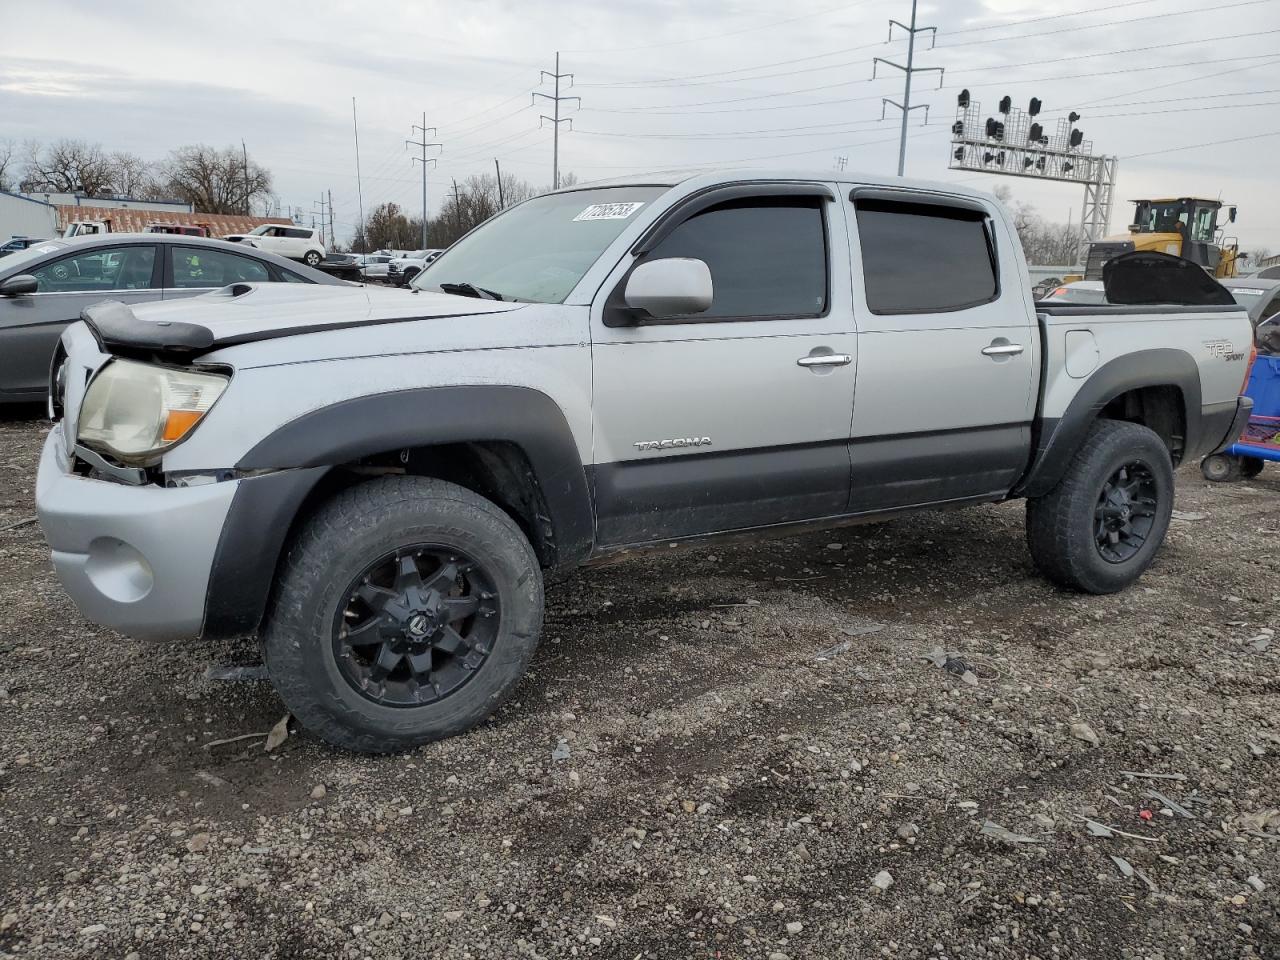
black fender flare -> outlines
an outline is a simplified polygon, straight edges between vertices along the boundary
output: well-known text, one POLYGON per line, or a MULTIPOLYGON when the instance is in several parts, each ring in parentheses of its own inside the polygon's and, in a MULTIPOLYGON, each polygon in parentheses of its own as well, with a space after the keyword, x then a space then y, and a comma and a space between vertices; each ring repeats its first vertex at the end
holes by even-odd
POLYGON ((465 385, 410 389, 351 398, 309 412, 286 423, 255 444, 234 467, 242 476, 215 553, 207 594, 203 636, 218 638, 250 635, 258 629, 269 598, 275 571, 286 537, 305 499, 333 466, 398 449, 462 442, 509 442, 521 449, 529 461, 549 514, 557 568, 572 566, 589 556, 594 544, 594 511, 585 467, 562 409, 548 395, 530 388, 493 385, 465 385))
POLYGON ((1145 387, 1172 386, 1181 391, 1185 429, 1184 454, 1189 455, 1202 447, 1201 386, 1198 367, 1193 357, 1185 351, 1171 348, 1157 348, 1124 355, 1108 362, 1089 375, 1060 418, 1042 418, 1039 423, 1038 437, 1027 476, 1013 492, 1015 496, 1036 497, 1046 494, 1061 480, 1092 425, 1106 405, 1122 394, 1145 387))

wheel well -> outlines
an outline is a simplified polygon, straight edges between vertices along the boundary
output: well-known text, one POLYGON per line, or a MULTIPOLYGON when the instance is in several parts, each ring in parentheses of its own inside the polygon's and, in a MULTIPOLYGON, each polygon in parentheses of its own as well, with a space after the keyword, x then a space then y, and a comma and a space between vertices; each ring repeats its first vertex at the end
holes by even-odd
POLYGON ((1171 385, 1159 385, 1134 389, 1121 394, 1109 401, 1098 414, 1100 418, 1128 421, 1148 427, 1160 437, 1168 449, 1175 467, 1180 463, 1186 443, 1186 419, 1183 393, 1178 387, 1171 385))
POLYGON ((525 453, 515 443, 491 441, 454 443, 397 449, 336 466, 326 473, 309 493, 299 508, 293 524, 294 529, 322 503, 343 490, 379 475, 402 474, 437 478, 462 486, 490 500, 512 518, 529 540, 544 569, 557 564, 557 545, 549 513, 541 487, 525 453))

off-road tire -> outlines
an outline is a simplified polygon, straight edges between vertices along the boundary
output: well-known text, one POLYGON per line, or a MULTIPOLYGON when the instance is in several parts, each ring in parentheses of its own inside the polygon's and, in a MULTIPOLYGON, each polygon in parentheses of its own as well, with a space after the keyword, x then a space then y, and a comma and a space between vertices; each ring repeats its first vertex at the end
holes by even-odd
POLYGON ((1216 483, 1224 483, 1235 482, 1241 479, 1243 471, 1240 458, 1227 454, 1215 454, 1203 459, 1201 465, 1202 476, 1208 481, 1216 483))
POLYGON ((317 267, 323 260, 323 256, 317 251, 312 250, 306 253, 303 258, 304 264, 313 268, 317 267))
POLYGON ((1245 479, 1251 479, 1256 477, 1263 471, 1266 461, 1260 458, 1248 456, 1240 457, 1240 464, 1241 476, 1245 479))
POLYGON ((1173 471, 1169 451, 1157 434, 1143 426, 1123 421, 1099 420, 1091 427, 1084 442, 1060 482, 1044 496, 1028 499, 1026 520, 1027 540, 1034 564, 1046 578, 1063 587, 1094 594, 1114 593, 1134 583, 1152 562, 1167 532, 1174 498, 1173 471), (1104 486, 1122 466, 1137 461, 1149 471, 1156 489, 1153 523, 1144 543, 1133 556, 1121 562, 1111 562, 1102 555, 1096 536, 1097 513, 1104 486))
POLYGON ((293 538, 282 561, 260 641, 270 680, 288 709, 306 729, 326 742, 355 752, 375 754, 399 751, 466 731, 492 714, 513 691, 537 645, 543 617, 543 582, 537 556, 517 524, 493 503, 462 487, 432 478, 397 476, 374 479, 344 491, 322 505, 293 538), (334 647, 334 625, 352 582, 379 556, 424 541, 456 548, 479 563, 497 590, 500 622, 488 656, 466 683, 442 699, 420 706, 385 706, 359 693, 342 673, 334 647))

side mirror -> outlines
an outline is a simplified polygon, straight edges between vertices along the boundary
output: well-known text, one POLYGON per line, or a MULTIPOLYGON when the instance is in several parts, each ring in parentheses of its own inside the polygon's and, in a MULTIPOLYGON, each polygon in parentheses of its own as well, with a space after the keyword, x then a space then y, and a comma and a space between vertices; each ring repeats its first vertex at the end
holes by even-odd
POLYGON ((713 300, 713 284, 710 270, 704 261, 690 258, 666 258, 643 263, 630 274, 624 294, 624 299, 628 307, 656 319, 704 312, 711 307, 713 300))
POLYGON ((1236 221, 1237 213, 1237 209, 1234 205, 1228 208, 1228 216, 1229 222, 1233 223, 1236 221))
POLYGON ((35 276, 27 274, 20 274, 9 278, 0 284, 0 297, 15 297, 28 295, 36 293, 39 288, 39 281, 35 276))

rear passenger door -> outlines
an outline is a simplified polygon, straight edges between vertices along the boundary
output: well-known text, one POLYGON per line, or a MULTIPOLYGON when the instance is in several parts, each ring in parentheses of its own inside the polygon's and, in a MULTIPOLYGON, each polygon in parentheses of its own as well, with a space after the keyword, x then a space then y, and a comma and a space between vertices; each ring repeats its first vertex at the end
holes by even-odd
POLYGON ((1039 367, 1039 338, 1016 237, 1010 236, 993 209, 973 198, 881 188, 854 188, 850 195, 851 243, 855 249, 854 302, 859 319, 859 368, 850 447, 852 466, 851 512, 997 496, 1007 492, 1024 469, 1029 455, 1039 367))
POLYGON ((269 266, 262 261, 246 256, 214 248, 167 245, 164 299, 173 299, 200 294, 237 282, 269 282, 275 279, 269 266))
POLYGON ((842 212, 829 185, 732 186, 698 194, 677 205, 641 242, 641 252, 616 267, 592 310, 594 472, 599 540, 602 545, 629 544, 838 515, 847 503, 849 467, 847 444, 853 397, 856 344, 849 294, 849 262, 842 212), (713 306, 705 313, 631 325, 608 326, 631 271, 639 263, 669 257, 692 257, 708 263, 714 286, 713 306))

